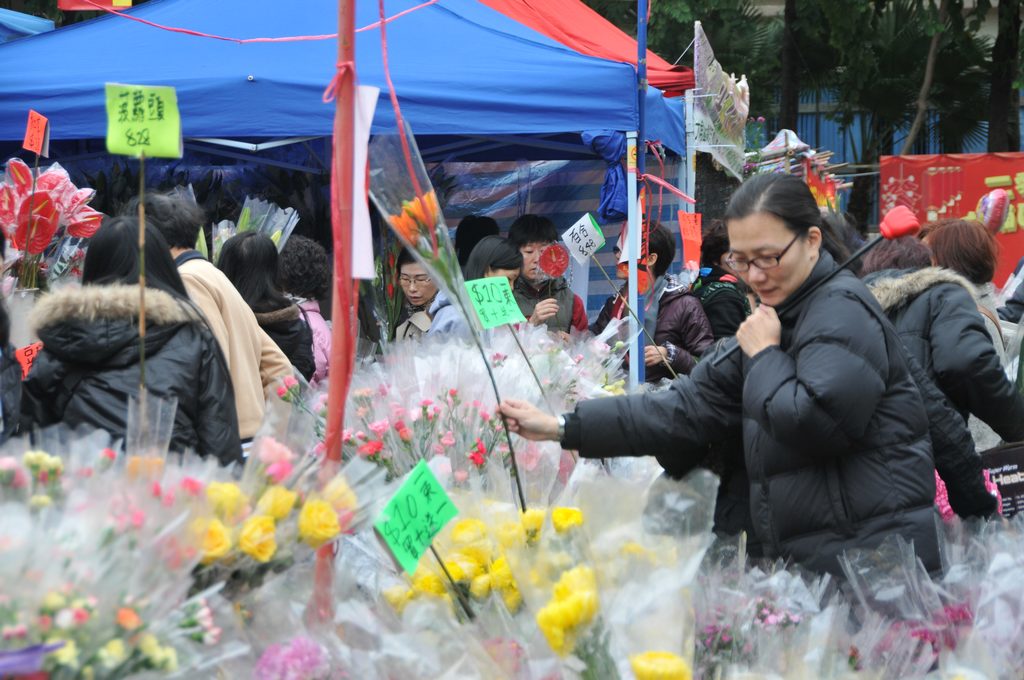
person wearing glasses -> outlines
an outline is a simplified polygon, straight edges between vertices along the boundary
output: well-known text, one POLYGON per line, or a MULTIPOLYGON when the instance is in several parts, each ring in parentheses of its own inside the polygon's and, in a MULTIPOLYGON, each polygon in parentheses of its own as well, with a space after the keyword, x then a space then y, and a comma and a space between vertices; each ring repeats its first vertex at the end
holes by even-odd
MULTIPOLYGON (((740 438, 743 455, 730 460, 729 483, 719 487, 719 507, 733 511, 745 500, 749 505, 749 525, 767 558, 789 558, 814 571, 840 573, 840 556, 847 550, 876 548, 885 538, 896 534, 914 545, 918 556, 930 572, 940 568, 934 512, 934 468, 926 411, 897 334, 864 284, 845 270, 781 313, 783 303, 820 282, 838 266, 825 247, 820 213, 806 184, 790 175, 758 175, 747 180, 732 196, 725 217, 730 243, 729 265, 755 293, 762 303, 739 327, 736 337, 741 350, 718 362, 731 343, 721 343, 705 355, 690 375, 677 378, 666 391, 584 401, 573 412, 556 418, 525 401, 507 400, 500 407, 511 430, 531 440, 554 440, 588 458, 654 455, 669 475, 681 476, 705 462, 711 445, 740 438), (746 499, 736 497, 746 477, 746 499)), ((718 530, 728 525, 716 507, 718 530)))
POLYGON ((419 339, 429 331, 432 323, 430 308, 438 293, 438 286, 430 277, 423 266, 415 260, 409 250, 403 250, 398 258, 399 281, 405 300, 403 313, 404 319, 395 329, 395 340, 419 339))

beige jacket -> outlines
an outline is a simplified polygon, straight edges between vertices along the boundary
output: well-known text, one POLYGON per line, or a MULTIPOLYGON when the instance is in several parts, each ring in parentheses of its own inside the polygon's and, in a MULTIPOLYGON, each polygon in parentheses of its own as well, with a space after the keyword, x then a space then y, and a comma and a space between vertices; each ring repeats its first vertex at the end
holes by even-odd
POLYGON ((244 439, 254 437, 263 421, 267 389, 279 378, 292 375, 292 367, 286 356, 259 326, 253 312, 223 273, 207 260, 193 259, 180 265, 179 272, 191 298, 202 311, 227 360, 234 389, 240 437, 244 439))

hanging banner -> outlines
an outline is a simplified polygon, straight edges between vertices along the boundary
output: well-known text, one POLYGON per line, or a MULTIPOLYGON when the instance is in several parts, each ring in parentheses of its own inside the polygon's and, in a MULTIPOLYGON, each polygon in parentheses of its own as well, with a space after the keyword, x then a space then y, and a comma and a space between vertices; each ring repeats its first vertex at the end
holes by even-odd
POLYGON ((1017 262, 1024 254, 1024 152, 1004 153, 883 156, 880 162, 879 216, 899 205, 907 206, 923 223, 948 218, 977 219, 977 204, 986 193, 998 188, 1005 189, 1010 200, 1008 215, 997 237, 1000 248, 994 283, 1001 287, 1011 274, 1017 262))
POLYGON ((710 152, 717 162, 738 179, 742 179, 745 160, 745 129, 749 104, 749 93, 732 77, 725 73, 717 60, 699 21, 695 25, 694 52, 694 68, 696 84, 694 98, 695 150, 710 152))
POLYGON ((58 0, 58 9, 64 11, 94 11, 106 9, 126 9, 132 7, 132 0, 58 0))

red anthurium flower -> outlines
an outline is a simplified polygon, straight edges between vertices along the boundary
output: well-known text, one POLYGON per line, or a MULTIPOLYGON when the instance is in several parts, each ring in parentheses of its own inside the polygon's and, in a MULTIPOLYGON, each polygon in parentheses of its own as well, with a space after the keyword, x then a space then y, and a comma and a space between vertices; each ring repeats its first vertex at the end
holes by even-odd
POLYGON ((564 275, 569 265, 569 253, 564 247, 556 243, 548 246, 542 251, 539 262, 539 266, 542 271, 552 277, 557 278, 564 275))
POLYGON ((95 190, 88 188, 75 190, 70 196, 64 206, 66 212, 73 215, 76 211, 85 206, 95 196, 95 190))
POLYGON ((13 231, 15 220, 15 206, 16 204, 14 191, 12 185, 0 184, 0 227, 6 232, 13 231))
POLYGON ((12 238, 12 245, 16 248, 26 252, 31 255, 41 254, 51 240, 58 226, 59 220, 59 215, 55 201, 45 192, 37 192, 23 201, 18 213, 17 228, 12 238), (32 212, 31 221, 29 214, 30 207, 32 212))
POLYGON ((99 212, 88 206, 82 206, 74 215, 69 222, 68 227, 68 233, 72 236, 76 237, 89 238, 93 236, 101 224, 105 214, 99 212))
POLYGON ((13 183, 16 191, 20 194, 28 194, 32 189, 32 173, 29 167, 24 162, 19 159, 10 159, 7 164, 7 173, 10 179, 13 183))

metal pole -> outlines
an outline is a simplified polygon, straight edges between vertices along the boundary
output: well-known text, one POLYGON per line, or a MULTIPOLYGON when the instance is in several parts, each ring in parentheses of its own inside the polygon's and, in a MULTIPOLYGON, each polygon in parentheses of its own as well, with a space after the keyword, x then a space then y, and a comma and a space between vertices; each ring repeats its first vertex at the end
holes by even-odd
MULTIPOLYGON (((694 114, 694 96, 692 90, 686 92, 684 98, 685 105, 686 155, 686 182, 684 192, 689 196, 696 198, 696 155, 695 142, 696 128, 694 114)), ((696 210, 696 205, 686 209, 696 210)))
MULTIPOLYGON (((638 116, 636 177, 641 177, 645 174, 646 138, 647 50, 648 0, 637 0, 637 104, 638 116)), ((631 359, 631 376, 635 364, 638 384, 645 382, 644 346, 645 342, 642 335, 638 333, 636 339, 639 354, 636 361, 631 359)), ((630 293, 630 303, 635 311, 640 324, 644 324, 645 312, 642 296, 633 297, 638 291, 637 282, 631 278, 629 289, 630 293)), ((635 239, 636 246, 634 252, 639 259, 641 255, 641 240, 644 217, 641 212, 638 221, 638 229, 630 232, 630 240, 635 239)), ((646 199, 646 210, 651 211, 649 195, 646 199)), ((653 273, 648 271, 648 277, 653 286, 653 273)))
MULTIPOLYGON (((638 203, 637 172, 636 162, 638 157, 637 140, 637 132, 627 132, 627 180, 628 214, 626 249, 628 264, 628 304, 638 315, 642 315, 642 308, 638 305, 637 262, 640 250, 640 238, 641 222, 638 203)), ((642 379, 639 369, 643 366, 643 339, 641 335, 642 317, 629 316, 629 330, 632 341, 629 348, 629 383, 632 388, 638 386, 642 379)))

